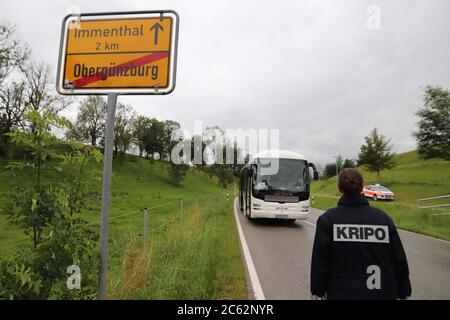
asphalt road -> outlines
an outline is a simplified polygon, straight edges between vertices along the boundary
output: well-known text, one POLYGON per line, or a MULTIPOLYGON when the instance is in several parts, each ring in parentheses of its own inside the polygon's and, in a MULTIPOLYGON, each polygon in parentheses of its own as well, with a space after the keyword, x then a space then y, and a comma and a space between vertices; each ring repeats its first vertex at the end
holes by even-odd
MULTIPOLYGON (((310 262, 317 218, 321 215, 324 211, 312 208, 309 219, 305 221, 297 221, 293 224, 281 220, 263 219, 257 219, 251 222, 241 213, 235 200, 235 207, 263 293, 266 299, 310 299, 309 283, 310 279, 310 262)), ((410 271, 410 279, 412 286, 412 299, 450 299, 450 242, 445 241, 405 231, 398 230, 407 255, 410 271)))

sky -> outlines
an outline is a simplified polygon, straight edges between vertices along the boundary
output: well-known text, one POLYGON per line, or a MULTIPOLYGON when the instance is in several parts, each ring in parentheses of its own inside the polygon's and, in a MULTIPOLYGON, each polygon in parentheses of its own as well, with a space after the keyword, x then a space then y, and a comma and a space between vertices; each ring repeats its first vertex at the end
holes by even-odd
MULTIPOLYGON (((172 9, 178 12, 180 21, 176 88, 172 94, 165 96, 119 96, 118 101, 133 106, 138 114, 177 121, 186 129, 192 132, 195 121, 202 121, 203 127, 217 125, 224 129, 279 129, 280 147, 304 154, 309 160, 323 165, 334 161, 333 156, 340 155, 346 158, 356 158, 366 135, 375 127, 393 142, 393 150, 398 153, 415 149, 416 145, 412 132, 416 129, 417 118, 414 113, 422 106, 421 96, 426 85, 438 85, 450 89, 450 0, 384 1, 330 1, 192 0, 167 1, 145 0, 109 1, 44 0, 40 1, 2 0, 0 4, 0 21, 15 24, 19 40, 27 43, 32 50, 32 59, 50 64, 56 74, 62 20, 71 6, 78 6, 82 12, 97 12, 172 9)), ((75 120, 78 105, 77 100, 63 115, 75 120)))

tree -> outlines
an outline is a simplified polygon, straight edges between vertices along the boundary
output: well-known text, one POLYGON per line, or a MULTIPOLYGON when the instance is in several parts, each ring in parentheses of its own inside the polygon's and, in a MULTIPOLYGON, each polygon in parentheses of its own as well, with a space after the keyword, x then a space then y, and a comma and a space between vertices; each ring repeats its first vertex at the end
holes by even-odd
POLYGON ((324 172, 325 177, 329 178, 335 176, 336 174, 336 164, 334 163, 329 163, 325 165, 324 172))
POLYGON ((378 134, 377 130, 378 129, 374 128, 369 135, 365 137, 365 144, 361 145, 359 154, 358 158, 358 165, 365 165, 369 171, 376 172, 379 177, 380 171, 384 169, 390 169, 395 166, 393 158, 395 154, 391 153, 392 147, 390 140, 386 139, 383 135, 378 134))
POLYGON ((178 136, 178 131, 179 131, 181 127, 179 123, 175 121, 169 120, 167 120, 163 122, 164 130, 162 141, 163 145, 163 158, 167 159, 171 159, 170 158, 171 151, 175 144, 179 142, 178 136))
POLYGON ((135 118, 135 112, 131 106, 119 103, 117 106, 114 129, 114 153, 117 155, 120 149, 124 154, 128 150, 130 145, 132 141, 133 119, 135 118))
POLYGON ((62 179, 66 186, 68 206, 68 213, 71 217, 74 213, 78 213, 84 205, 84 199, 88 197, 88 191, 89 182, 94 180, 101 181, 101 177, 93 177, 85 170, 89 162, 93 160, 99 164, 102 160, 102 155, 100 151, 94 147, 77 141, 66 141, 67 146, 70 148, 70 152, 65 154, 61 167, 59 167, 61 172, 64 172, 64 178, 62 179))
POLYGON ((336 158, 336 164, 338 168, 338 172, 340 172, 342 170, 344 161, 342 157, 343 156, 338 155, 336 158))
POLYGON ((37 111, 45 110, 52 113, 57 114, 71 104, 71 100, 68 98, 54 93, 54 80, 51 75, 51 68, 46 64, 42 62, 41 63, 29 62, 26 66, 24 72, 26 79, 26 102, 30 105, 37 111))
POLYGON ((69 130, 66 137, 90 143, 93 146, 97 146, 98 141, 104 136, 106 121, 107 104, 101 96, 90 96, 81 102, 76 122, 69 130))
POLYGON ((232 182, 234 177, 233 172, 233 168, 231 165, 225 164, 215 164, 213 168, 214 175, 215 174, 218 178, 218 183, 219 187, 224 188, 226 188, 228 184, 232 182))
POLYGON ((138 116, 133 120, 132 127, 132 136, 134 144, 138 145, 140 156, 142 156, 145 150, 147 157, 151 157, 152 161, 157 152, 162 160, 164 155, 168 147, 164 144, 167 143, 167 138, 169 127, 165 127, 167 123, 159 121, 154 118, 150 118, 142 116, 138 116))
POLYGON ((0 153, 9 150, 9 138, 4 134, 12 131, 14 127, 23 124, 23 116, 26 104, 24 98, 25 85, 14 71, 22 71, 22 67, 29 57, 30 51, 27 46, 20 43, 16 38, 15 27, 7 24, 0 24, 0 153), (11 73, 14 76, 13 81, 9 81, 11 73))
MULTIPOLYGON (((219 187, 224 188, 226 188, 228 184, 232 182, 233 181, 234 173, 234 168, 233 164, 227 164, 225 160, 220 163, 215 163, 212 168, 212 172, 218 177, 218 183, 219 187)), ((225 155, 227 151, 232 152, 233 152, 233 146, 228 142, 224 145, 222 145, 222 154, 225 155)))
POLYGON ((23 126, 23 118, 26 108, 24 92, 25 90, 25 82, 12 82, 4 87, 0 87, 0 139, 5 143, 7 143, 8 137, 5 133, 12 132, 15 127, 19 126, 23 126))
POLYGON ((150 119, 146 117, 142 116, 136 116, 132 121, 132 142, 138 147, 139 151, 139 156, 142 157, 145 150, 146 133, 149 129, 150 125, 150 119))
POLYGON ((184 164, 174 164, 171 162, 169 168, 168 166, 169 174, 169 182, 176 186, 179 186, 182 182, 183 181, 188 169, 188 165, 184 164))
POLYGON ((148 156, 150 156, 152 161, 154 160, 155 153, 159 153, 160 159, 163 152, 163 144, 164 128, 164 124, 156 119, 155 118, 151 118, 146 129, 144 143, 144 148, 148 156))
MULTIPOLYGON (((190 139, 184 139, 183 135, 181 131, 173 128, 179 127, 179 123, 165 123, 174 130, 169 133, 171 134, 166 137, 168 143, 167 147, 170 151, 169 158, 170 164, 168 168, 169 172, 169 180, 172 184, 177 186, 181 184, 187 172, 188 168, 187 163, 191 160, 187 158, 188 155, 184 153, 185 149, 189 150, 190 144, 190 139)), ((165 134, 169 134, 167 130, 165 134)))
POLYGON ((246 158, 243 151, 238 145, 236 141, 234 141, 232 146, 233 158, 233 173, 235 176, 239 176, 240 172, 240 171, 245 164, 246 162, 246 158))
POLYGON ((224 188, 226 188, 228 184, 232 182, 233 180, 233 171, 232 166, 225 164, 219 164, 214 166, 214 171, 218 178, 218 183, 219 187, 224 188))
POLYGON ((8 76, 13 68, 18 68, 20 69, 25 62, 29 57, 30 51, 27 46, 20 43, 16 38, 15 31, 15 27, 5 24, 0 24, 0 87, 3 82, 8 76))
POLYGON ((345 161, 343 160, 342 156, 338 155, 335 162, 326 164, 325 168, 324 169, 324 174, 326 178, 329 178, 334 176, 344 168, 345 161), (336 168, 337 165, 337 170, 336 168))
POLYGON ((417 141, 419 155, 426 159, 437 157, 442 158, 446 160, 450 160, 450 96, 449 91, 437 86, 438 87, 427 86, 423 98, 424 106, 415 114, 420 117, 418 124, 418 131, 413 133, 417 141))
POLYGON ((23 228, 25 234, 31 238, 34 247, 23 249, 13 256, 0 256, 0 299, 71 299, 92 299, 96 297, 97 289, 98 252, 97 247, 98 237, 94 228, 81 219, 73 216, 83 204, 82 190, 85 184, 84 166, 90 160, 101 161, 101 154, 94 148, 90 148, 81 144, 71 144, 74 153, 63 155, 55 153, 53 146, 62 143, 51 132, 52 126, 65 127, 69 122, 47 110, 39 112, 29 105, 24 118, 34 125, 34 130, 28 132, 18 129, 8 134, 14 142, 31 152, 22 162, 12 162, 5 168, 10 169, 15 178, 12 183, 5 201, 1 204, 1 213, 6 215, 9 222, 23 228), (67 290, 66 281, 67 277, 66 270, 69 265, 77 265, 83 272, 80 290, 67 290), (44 169, 51 170, 59 177, 50 180, 42 179, 44 169), (52 159, 61 159, 61 162, 49 161, 52 159), (17 171, 26 171, 18 176, 17 171))
POLYGON ((206 165, 206 159, 203 157, 206 146, 205 142, 203 140, 201 135, 193 135, 191 139, 191 155, 193 164, 198 168, 206 165))
MULTIPOLYGON (((169 174, 169 182, 176 186, 180 185, 181 183, 184 179, 188 170, 188 164, 187 166, 188 159, 185 158, 186 155, 184 154, 182 148, 179 155, 179 157, 184 160, 180 162, 182 163, 176 163, 171 157, 170 162, 170 164, 168 168, 169 174)), ((181 136, 177 143, 183 143, 188 145, 189 144, 189 140, 185 140, 184 143, 182 138, 181 136)), ((175 141, 172 142, 175 143, 175 141)))
POLYGON ((342 166, 342 169, 349 168, 355 168, 356 166, 355 161, 351 159, 345 159, 342 166))
POLYGON ((206 162, 211 164, 224 163, 224 157, 225 155, 223 147, 225 143, 225 134, 224 130, 217 126, 213 126, 211 127, 207 127, 203 132, 203 140, 206 145, 206 149, 210 159, 205 159, 206 162))
POLYGON ((13 142, 24 147, 25 150, 29 151, 30 160, 22 162, 12 162, 6 167, 13 170, 30 168, 32 173, 28 175, 27 187, 19 187, 17 191, 12 194, 10 198, 11 202, 10 206, 6 211, 9 215, 11 221, 22 226, 25 230, 27 234, 31 234, 34 247, 35 249, 42 240, 42 232, 47 224, 51 222, 55 217, 64 205, 60 197, 60 188, 46 185, 42 180, 42 172, 50 159, 60 158, 55 152, 51 151, 51 146, 56 144, 57 140, 55 136, 50 133, 51 126, 63 126, 67 124, 67 120, 44 112, 42 115, 31 107, 29 107, 25 118, 34 124, 34 130, 29 133, 18 130, 8 134, 13 142))

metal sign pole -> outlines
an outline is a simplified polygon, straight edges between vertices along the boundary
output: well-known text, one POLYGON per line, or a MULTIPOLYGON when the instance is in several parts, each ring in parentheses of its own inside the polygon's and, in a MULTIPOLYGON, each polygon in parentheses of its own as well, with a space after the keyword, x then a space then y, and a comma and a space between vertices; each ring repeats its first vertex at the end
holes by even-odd
POLYGON ((108 94, 106 131, 104 155, 103 177, 102 198, 101 223, 100 238, 100 264, 101 262, 99 280, 99 300, 106 300, 107 265, 108 255, 109 212, 110 192, 111 186, 112 166, 113 148, 114 126, 117 98, 117 93, 112 93, 108 94))

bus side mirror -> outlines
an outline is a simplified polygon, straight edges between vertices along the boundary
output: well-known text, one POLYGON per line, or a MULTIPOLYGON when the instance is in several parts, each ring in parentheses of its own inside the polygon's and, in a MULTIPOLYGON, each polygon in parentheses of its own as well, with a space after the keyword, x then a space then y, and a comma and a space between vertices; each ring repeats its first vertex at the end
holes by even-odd
POLYGON ((308 163, 308 167, 311 167, 313 170, 313 180, 317 181, 318 179, 319 181, 319 175, 315 165, 312 163, 308 163))
POLYGON ((257 168, 256 170, 256 165, 251 165, 249 169, 247 171, 247 175, 249 178, 253 178, 256 174, 257 168))
POLYGON ((257 175, 257 169, 256 165, 252 165, 251 167, 250 174, 250 178, 251 176, 253 180, 256 181, 257 175))

